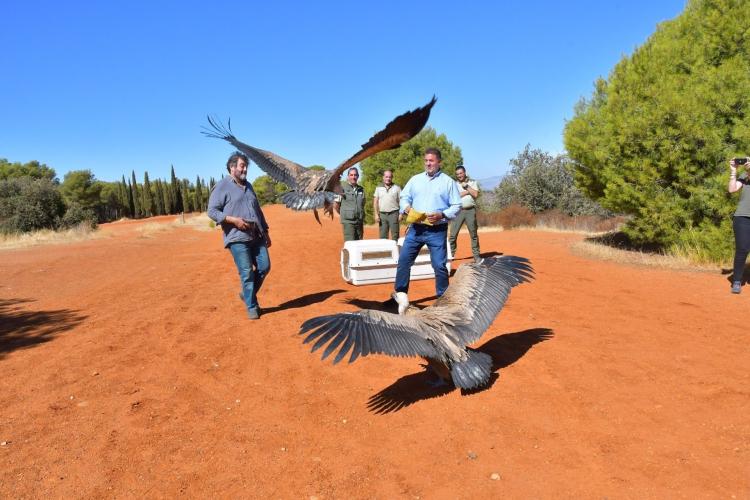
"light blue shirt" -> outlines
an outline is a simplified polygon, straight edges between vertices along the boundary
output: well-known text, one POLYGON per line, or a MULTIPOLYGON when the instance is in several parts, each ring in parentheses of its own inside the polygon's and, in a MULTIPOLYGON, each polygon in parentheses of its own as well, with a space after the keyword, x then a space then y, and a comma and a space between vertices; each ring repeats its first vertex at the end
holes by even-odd
POLYGON ((439 171, 432 177, 428 176, 426 172, 413 176, 402 190, 400 198, 400 210, 402 214, 407 206, 423 213, 442 211, 446 219, 454 219, 461 209, 461 199, 456 182, 449 176, 439 171))

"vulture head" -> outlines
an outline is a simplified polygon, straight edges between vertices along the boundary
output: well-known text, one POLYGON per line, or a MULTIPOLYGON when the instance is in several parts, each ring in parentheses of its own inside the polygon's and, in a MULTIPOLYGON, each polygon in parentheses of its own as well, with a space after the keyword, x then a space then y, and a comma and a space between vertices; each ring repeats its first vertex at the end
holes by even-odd
POLYGON ((324 347, 323 360, 338 350, 333 361, 335 365, 349 353, 349 363, 369 354, 383 354, 400 357, 419 356, 426 358, 435 371, 461 389, 472 389, 488 384, 491 375, 492 358, 487 354, 471 349, 468 345, 478 340, 492 323, 503 307, 513 286, 532 280, 533 270, 527 258, 513 256, 485 258, 482 262, 462 265, 458 269, 445 293, 430 306, 420 310, 410 305, 406 293, 395 293, 394 298, 399 307, 399 314, 367 309, 351 313, 342 313, 312 318, 301 324, 300 335, 305 335, 304 343, 313 342, 312 352, 324 347))
POLYGON ((202 133, 206 136, 225 140, 244 153, 274 180, 285 184, 291 189, 280 197, 286 206, 294 210, 313 210, 316 220, 320 223, 317 209, 322 207, 327 215, 333 217, 332 203, 335 193, 341 193, 340 176, 350 167, 379 152, 396 148, 419 133, 427 122, 432 108, 437 100, 434 96, 426 105, 401 114, 388 123, 385 128, 374 135, 353 155, 333 170, 313 170, 270 152, 246 144, 238 140, 231 131, 231 120, 225 125, 215 118, 208 117, 209 127, 203 127, 202 133))

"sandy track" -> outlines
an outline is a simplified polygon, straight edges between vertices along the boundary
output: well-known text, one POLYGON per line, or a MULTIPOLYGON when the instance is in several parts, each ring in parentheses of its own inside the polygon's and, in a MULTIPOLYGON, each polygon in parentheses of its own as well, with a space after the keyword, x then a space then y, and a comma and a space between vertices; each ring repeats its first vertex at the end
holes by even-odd
MULTIPOLYGON (((387 298, 391 285, 349 286, 339 278, 340 225, 329 221, 318 227, 310 213, 294 213, 274 205, 266 209, 273 235, 272 270, 260 298, 266 314, 257 322, 246 321, 232 259, 221 247, 219 233, 166 225, 174 218, 161 218, 165 231, 144 231, 142 221, 104 225, 105 238, 88 242, 1 252, 0 262, 0 442, 0 497, 202 496, 304 498, 488 498, 493 497, 750 498, 750 390, 748 332, 750 289, 731 297, 725 278, 711 274, 658 270, 583 259, 569 252, 578 235, 513 231, 481 234, 482 249, 530 257, 538 279, 515 289, 505 309, 476 346, 493 355, 498 376, 487 389, 470 395, 427 387, 418 360, 374 356, 336 367, 310 354, 297 334, 300 323, 311 316, 364 307, 387 298)), ((433 281, 414 282, 410 297, 416 301, 433 296, 433 281)), ((467 236, 460 236, 458 258, 470 257, 467 236)))

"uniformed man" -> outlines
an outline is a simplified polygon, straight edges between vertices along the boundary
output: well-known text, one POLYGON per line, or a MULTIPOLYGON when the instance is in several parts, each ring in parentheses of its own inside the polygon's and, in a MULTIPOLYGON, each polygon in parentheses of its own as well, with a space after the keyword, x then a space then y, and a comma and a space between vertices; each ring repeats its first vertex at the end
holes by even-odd
POLYGON ((481 259, 477 229, 478 227, 476 209, 476 199, 479 194, 479 187, 476 181, 468 178, 465 169, 463 165, 458 165, 455 170, 456 180, 459 187, 459 193, 461 197, 462 208, 457 217, 452 221, 449 239, 452 253, 455 257, 457 246, 457 237, 462 225, 465 223, 470 236, 473 257, 475 262, 481 262, 482 258, 481 259))
POLYGON ((334 205, 335 210, 339 214, 343 230, 344 241, 357 240, 363 239, 363 229, 365 212, 364 207, 365 199, 364 188, 357 183, 359 176, 358 171, 354 166, 347 171, 347 181, 342 183, 343 193, 336 198, 334 205))
POLYGON ((399 236, 399 205, 401 189, 399 186, 393 183, 393 171, 389 169, 384 171, 383 176, 383 184, 378 186, 375 190, 373 204, 373 211, 375 219, 379 226, 379 238, 387 240, 389 232, 392 240, 398 240, 399 236))

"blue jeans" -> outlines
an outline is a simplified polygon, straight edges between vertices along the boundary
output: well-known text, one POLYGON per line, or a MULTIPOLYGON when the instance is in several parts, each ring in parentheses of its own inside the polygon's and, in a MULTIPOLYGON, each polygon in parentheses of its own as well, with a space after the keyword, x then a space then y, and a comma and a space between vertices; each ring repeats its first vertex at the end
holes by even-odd
POLYGON ((236 242, 230 244, 228 247, 234 259, 240 278, 242 290, 242 294, 248 311, 258 307, 257 295, 264 281, 270 270, 270 260, 267 248, 263 242, 258 243, 248 242, 236 242))
POLYGON ((427 244, 430 254, 430 259, 435 275, 435 287, 437 297, 442 296, 449 284, 447 265, 447 223, 435 226, 429 226, 421 224, 412 224, 405 237, 398 261, 395 285, 395 292, 408 292, 411 268, 423 246, 427 244))

